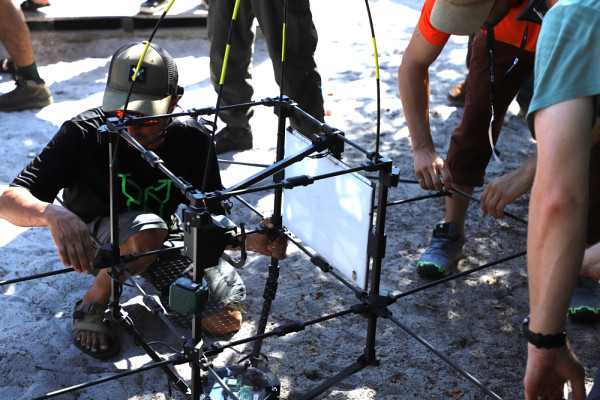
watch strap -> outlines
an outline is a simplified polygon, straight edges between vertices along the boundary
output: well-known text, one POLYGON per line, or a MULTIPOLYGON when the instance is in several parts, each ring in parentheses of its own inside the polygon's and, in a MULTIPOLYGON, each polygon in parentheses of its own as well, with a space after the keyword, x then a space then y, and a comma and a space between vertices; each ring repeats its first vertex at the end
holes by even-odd
POLYGON ((545 335, 533 332, 529 328, 529 316, 523 322, 523 334, 527 341, 532 344, 538 348, 544 348, 549 349, 562 347, 566 345, 567 341, 566 330, 555 334, 545 335))

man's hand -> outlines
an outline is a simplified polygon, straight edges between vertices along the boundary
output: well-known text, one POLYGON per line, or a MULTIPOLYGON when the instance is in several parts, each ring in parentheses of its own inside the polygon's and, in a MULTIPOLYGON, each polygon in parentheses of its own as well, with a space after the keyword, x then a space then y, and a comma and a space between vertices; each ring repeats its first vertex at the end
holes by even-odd
MULTIPOLYGON (((265 233, 258 233, 247 236, 247 249, 263 255, 273 257, 279 260, 285 259, 287 255, 286 253, 287 247, 287 236, 279 236, 272 242, 266 231, 265 233)), ((275 229, 275 225, 272 223, 271 218, 267 218, 259 223, 259 226, 269 229, 275 229)))
POLYGON ((596 243, 585 250, 582 266, 581 272, 581 276, 588 277, 592 278, 596 280, 600 280, 600 243, 596 243))
POLYGON ((420 186, 423 189, 440 191, 444 189, 449 190, 452 188, 452 177, 444 159, 434 150, 414 150, 414 167, 416 176, 420 186))
POLYGON ((548 400, 563 399, 563 393, 565 381, 570 381, 574 400, 584 400, 586 396, 584 380, 585 376, 585 370, 568 345, 561 348, 549 349, 539 349, 528 343, 528 356, 526 374, 524 383, 525 389, 526 400, 537 400, 541 397, 548 400))
POLYGON ((22 187, 8 187, 0 196, 0 217, 17 226, 29 227, 38 226, 36 227, 49 226, 53 240, 57 248, 60 258, 64 265, 73 267, 76 272, 90 273, 94 262, 93 246, 87 226, 79 217, 64 207, 42 201, 36 198, 26 189, 22 187))
POLYGON ((481 196, 481 208, 483 215, 488 214, 497 219, 505 219, 504 210, 506 206, 526 192, 531 187, 527 183, 523 183, 516 171, 511 172, 511 173, 504 175, 489 182, 481 196))
POLYGON ((87 225, 76 215, 67 209, 63 207, 55 205, 49 205, 45 212, 49 225, 52 238, 57 248, 61 260, 65 266, 72 266, 78 274, 82 272, 89 274, 94 264, 94 256, 93 245, 87 225))
POLYGON ((480 198, 481 202, 481 207, 483 215, 489 214, 495 218, 500 219, 505 219, 504 209, 507 205, 528 191, 532 185, 535 172, 537 157, 537 153, 534 153, 525 163, 515 170, 491 181, 486 187, 480 198))

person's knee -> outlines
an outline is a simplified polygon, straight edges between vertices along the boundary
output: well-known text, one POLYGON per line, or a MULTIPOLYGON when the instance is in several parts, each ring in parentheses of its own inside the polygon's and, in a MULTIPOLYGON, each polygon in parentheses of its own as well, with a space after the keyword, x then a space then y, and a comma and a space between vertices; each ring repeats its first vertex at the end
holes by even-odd
POLYGON ((168 230, 160 228, 149 229, 143 230, 132 235, 122 244, 122 248, 128 248, 130 251, 138 253, 151 251, 160 249, 167 237, 168 230))
MULTIPOLYGON (((129 237, 120 247, 120 252, 122 255, 131 253, 142 254, 160 249, 167 237, 168 233, 167 229, 157 228, 141 230, 129 237)), ((156 259, 156 255, 140 257, 138 260, 131 262, 127 264, 131 273, 135 275, 141 273, 156 259)))

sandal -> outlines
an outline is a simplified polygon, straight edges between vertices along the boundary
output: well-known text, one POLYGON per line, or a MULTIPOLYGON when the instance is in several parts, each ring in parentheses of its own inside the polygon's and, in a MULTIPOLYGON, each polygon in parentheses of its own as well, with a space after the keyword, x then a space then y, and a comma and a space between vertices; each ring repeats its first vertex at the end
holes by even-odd
POLYGON ((12 59, 8 58, 3 58, 5 59, 0 59, 0 73, 13 74, 17 72, 16 67, 12 59))
POLYGON ((82 300, 80 300, 76 303, 73 315, 73 337, 75 345, 83 352, 91 356, 102 360, 111 358, 117 355, 120 351, 120 346, 113 332, 107 326, 104 322, 104 318, 105 310, 98 303, 94 302, 85 304, 81 304, 82 300), (102 351, 94 352, 83 345, 76 339, 78 335, 81 331, 88 331, 100 333, 108 336, 110 346, 108 351, 100 352, 102 351))
POLYGON ((36 3, 30 0, 26 0, 21 3, 20 7, 21 7, 22 11, 27 12, 34 12, 38 10, 40 8, 50 6, 50 3, 36 3))

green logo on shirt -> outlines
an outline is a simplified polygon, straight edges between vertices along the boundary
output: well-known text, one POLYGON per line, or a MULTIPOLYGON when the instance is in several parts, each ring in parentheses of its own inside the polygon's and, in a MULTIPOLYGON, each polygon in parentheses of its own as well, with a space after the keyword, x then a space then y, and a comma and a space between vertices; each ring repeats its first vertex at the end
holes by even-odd
POLYGON ((164 207, 171 197, 172 180, 168 179, 158 179, 156 186, 150 186, 143 189, 130 178, 131 174, 117 174, 121 180, 121 190, 126 199, 127 211, 141 210, 154 213, 164 219, 163 212, 164 207))

